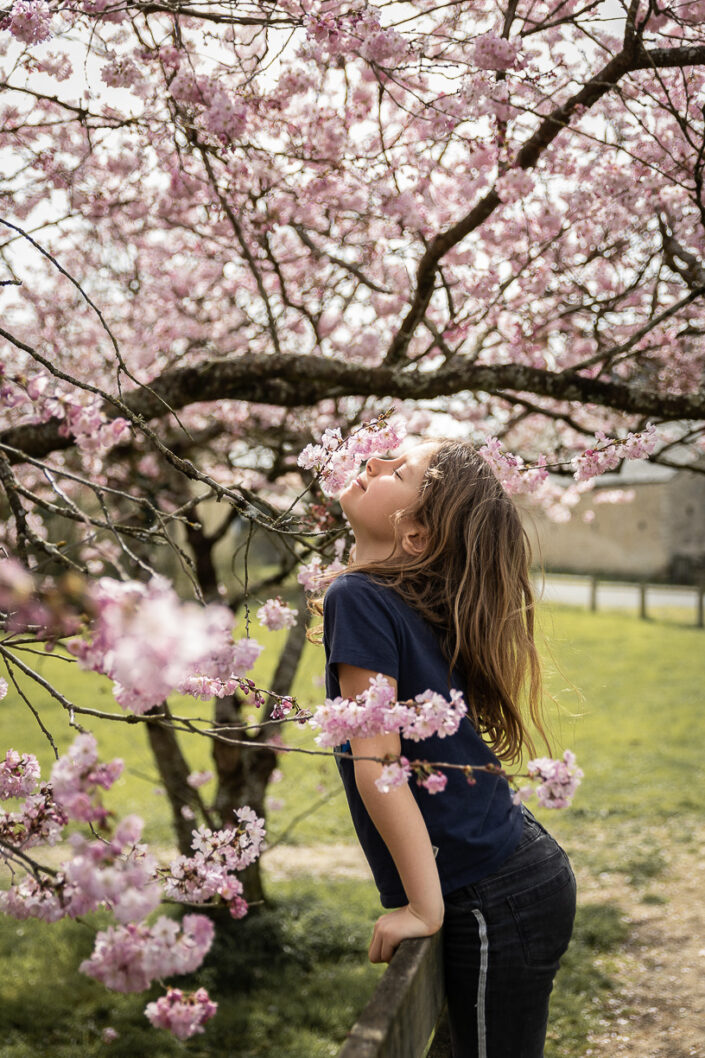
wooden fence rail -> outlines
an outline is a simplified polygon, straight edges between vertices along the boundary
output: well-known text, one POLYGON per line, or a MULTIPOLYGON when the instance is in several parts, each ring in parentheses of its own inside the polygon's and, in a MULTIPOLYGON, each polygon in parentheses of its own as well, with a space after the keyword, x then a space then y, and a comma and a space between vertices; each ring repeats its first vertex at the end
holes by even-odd
POLYGON ((425 1058, 451 1058, 450 1042, 445 1014, 445 999, 442 957, 442 932, 431 937, 404 941, 396 952, 367 1005, 351 1030, 337 1058, 425 1058))
POLYGON ((695 626, 703 629, 705 621, 705 581, 701 581, 691 589, 680 586, 673 585, 651 584, 645 580, 633 582, 617 582, 591 575, 590 580, 590 608, 594 613, 598 608, 598 586, 601 582, 605 587, 621 588, 637 587, 638 591, 638 608, 640 618, 644 620, 648 619, 647 604, 647 593, 651 588, 651 601, 658 597, 659 591, 678 590, 689 595, 695 603, 695 626))
POLYGON ((547 573, 545 577, 545 589, 542 575, 537 574, 534 578, 534 585, 538 596, 550 602, 586 605, 593 613, 599 609, 619 610, 636 608, 638 615, 645 620, 649 618, 649 611, 654 609, 668 609, 691 610, 696 627, 705 628, 705 579, 691 586, 669 584, 644 580, 617 580, 594 574, 578 575, 547 573))

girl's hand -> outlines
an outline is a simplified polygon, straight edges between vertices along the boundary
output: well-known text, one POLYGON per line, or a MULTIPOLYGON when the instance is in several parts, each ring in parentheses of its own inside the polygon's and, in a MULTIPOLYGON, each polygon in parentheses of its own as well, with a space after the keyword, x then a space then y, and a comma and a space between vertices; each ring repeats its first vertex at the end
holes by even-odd
POLYGON ((442 917, 433 919, 422 917, 408 905, 383 915, 376 921, 369 949, 369 960, 373 963, 388 963, 403 939, 429 936, 437 932, 442 924, 442 917))

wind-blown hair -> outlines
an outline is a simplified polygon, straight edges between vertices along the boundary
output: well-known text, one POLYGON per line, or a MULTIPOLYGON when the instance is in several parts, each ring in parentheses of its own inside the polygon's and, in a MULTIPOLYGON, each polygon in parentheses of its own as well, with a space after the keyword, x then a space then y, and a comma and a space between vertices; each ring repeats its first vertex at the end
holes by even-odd
POLYGON ((402 519, 411 518, 427 532, 428 545, 417 558, 398 549, 395 557, 376 562, 350 563, 345 572, 361 571, 390 586, 435 629, 449 667, 449 677, 456 664, 466 678, 469 717, 477 730, 485 735, 495 754, 502 760, 517 761, 524 746, 532 756, 535 750, 525 722, 524 709, 548 746, 541 715, 542 686, 540 664, 534 640, 534 600, 530 572, 531 548, 516 507, 484 459, 469 442, 448 439, 440 441, 424 475, 417 501, 395 515, 397 539, 402 519))

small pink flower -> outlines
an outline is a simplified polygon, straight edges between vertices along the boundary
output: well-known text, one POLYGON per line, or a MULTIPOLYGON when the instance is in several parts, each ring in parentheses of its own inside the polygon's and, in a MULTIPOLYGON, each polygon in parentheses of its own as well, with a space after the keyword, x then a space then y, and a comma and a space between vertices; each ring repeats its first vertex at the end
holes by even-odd
POLYGON ((216 1013, 217 1004, 211 1000, 206 990, 202 988, 193 993, 184 993, 179 989, 169 988, 166 995, 147 1005, 144 1013, 154 1026, 166 1029, 180 1040, 185 1040, 204 1031, 204 1025, 216 1013))
POLYGON ((263 606, 258 609, 257 617, 261 624, 270 630, 280 630, 286 628, 291 628, 295 626, 299 610, 291 608, 283 602, 281 598, 278 596, 267 600, 263 606))
POLYGON ((563 808, 569 806, 574 794, 584 775, 583 771, 577 766, 575 756, 570 750, 566 750, 562 760, 556 760, 549 758, 539 758, 528 762, 528 772, 531 778, 540 779, 541 783, 536 790, 539 804, 547 808, 563 808))
POLYGON ((209 770, 202 770, 204 771, 190 773, 187 778, 187 783, 191 788, 196 789, 208 783, 213 777, 213 772, 209 770))
POLYGON ((15 38, 25 43, 32 44, 41 43, 52 36, 51 21, 52 12, 46 0, 15 0, 9 15, 8 28, 15 38))
POLYGON ((386 793, 391 789, 397 786, 402 786, 407 783, 411 774, 411 768, 408 759, 402 756, 399 760, 383 766, 380 776, 375 780, 375 784, 381 792, 386 793))
POLYGON ((447 777, 444 773, 438 772, 433 772, 418 783, 423 787, 431 794, 435 794, 444 790, 447 784, 447 777))

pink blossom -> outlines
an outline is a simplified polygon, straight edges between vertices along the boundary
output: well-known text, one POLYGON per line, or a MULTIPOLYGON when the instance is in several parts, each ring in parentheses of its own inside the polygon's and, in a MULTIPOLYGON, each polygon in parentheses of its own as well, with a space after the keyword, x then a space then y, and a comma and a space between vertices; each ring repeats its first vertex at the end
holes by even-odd
POLYGON ((154 1026, 166 1029, 179 1039, 184 1040, 204 1031, 204 1024, 217 1012, 217 1004, 211 1000, 205 989, 201 988, 193 993, 185 993, 175 988, 169 988, 166 995, 161 997, 155 1002, 149 1003, 145 1009, 145 1014, 154 1026))
POLYGON ((110 87, 118 87, 129 88, 137 84, 142 78, 142 73, 134 60, 127 56, 121 57, 114 55, 108 63, 101 69, 101 80, 110 87))
MULTIPOLYGON (((157 864, 153 856, 147 853, 145 845, 127 848, 114 838, 112 842, 88 840, 80 834, 75 834, 70 838, 74 856, 62 866, 66 884, 62 897, 68 913, 73 917, 92 911, 103 905, 109 908, 119 923, 139 922, 153 912, 160 904, 162 897, 161 887, 155 879, 157 864)), ((141 830, 141 821, 132 816, 124 830, 123 837, 131 838, 134 834, 134 822, 138 823, 141 830)))
POLYGON ((435 771, 419 781, 419 785, 423 787, 431 794, 435 794, 444 790, 447 784, 447 775, 438 771, 435 771))
POLYGON ((450 702, 436 692, 428 690, 417 696, 414 701, 399 702, 389 681, 382 674, 370 679, 370 688, 352 700, 340 697, 326 700, 324 704, 316 709, 311 721, 312 726, 320 728, 316 741, 323 746, 337 746, 353 737, 367 737, 384 732, 399 731, 407 739, 418 741, 436 734, 441 738, 454 733, 467 710, 462 694, 456 690, 450 691, 450 702))
POLYGON ((101 1037, 103 1043, 110 1044, 112 1043, 119 1038, 119 1032, 112 1027, 108 1026, 102 1030, 101 1037))
POLYGON ((516 790, 512 797, 513 804, 518 806, 532 797, 534 793, 534 788, 531 786, 525 785, 516 790))
POLYGON ((384 418, 370 420, 344 439, 339 429, 328 428, 324 433, 319 444, 308 445, 298 456, 298 465, 305 469, 314 470, 318 476, 322 490, 328 496, 336 495, 349 483, 360 463, 373 456, 385 453, 399 446, 407 430, 402 422, 392 422, 384 418))
POLYGON ((0 890, 0 912, 19 920, 35 918, 48 922, 58 921, 66 915, 66 910, 60 898, 55 880, 43 878, 39 880, 29 874, 18 883, 5 890, 0 890))
POLYGON ((251 809, 244 807, 236 812, 237 826, 215 831, 203 826, 193 831, 193 856, 180 856, 173 860, 163 874, 164 890, 168 898, 184 902, 204 902, 216 895, 220 896, 230 905, 242 897, 242 884, 234 875, 255 861, 261 850, 265 834, 263 821, 251 809))
POLYGON ((241 673, 245 672, 252 668, 264 648, 255 640, 248 637, 244 637, 239 640, 233 645, 232 652, 232 668, 234 672, 241 673))
POLYGON ((607 472, 616 468, 622 459, 645 459, 654 451, 659 439, 653 424, 648 424, 641 433, 628 433, 624 439, 609 439, 601 430, 596 433, 596 445, 573 459, 574 476, 577 481, 584 481, 607 472))
POLYGON ((8 557, 0 557, 0 609, 6 612, 11 612, 22 606, 26 605, 32 598, 34 591, 34 579, 27 569, 16 559, 8 557))
POLYGON ((569 806, 573 796, 583 777, 584 773, 576 764, 576 756, 569 750, 565 750, 562 760, 554 760, 550 758, 538 758, 528 762, 527 768, 531 778, 541 780, 541 784, 537 789, 537 797, 540 804, 548 808, 563 808, 569 806))
POLYGON ((270 630, 278 630, 295 626, 298 613, 298 609, 293 609, 286 605, 279 596, 268 599, 263 606, 257 610, 257 619, 270 630))
POLYGON ((209 770, 204 770, 197 772, 192 772, 188 775, 187 780, 188 785, 194 789, 196 789, 208 783, 213 777, 213 772, 209 770))
POLYGON ((227 144, 234 143, 242 137, 247 125, 247 108, 243 101, 230 96, 227 92, 221 89, 216 89, 212 94, 208 105, 203 114, 202 119, 204 127, 223 143, 227 144))
POLYGON ((38 63, 39 68, 58 81, 63 81, 69 78, 73 72, 73 68, 70 59, 65 55, 58 53, 52 53, 42 56, 38 63))
POLYGON ((4 699, 8 692, 8 683, 4 678, 0 677, 0 700, 4 699))
POLYGON ((518 201, 530 194, 534 186, 534 179, 529 173, 521 169, 512 169, 499 177, 495 185, 500 198, 504 203, 513 203, 518 201))
POLYGON ((58 805, 71 819, 103 822, 108 814, 97 796, 98 788, 109 789, 120 775, 124 766, 122 760, 116 759, 106 764, 99 763, 96 739, 91 733, 79 734, 67 751, 52 766, 51 781, 54 797, 58 805))
POLYGON ((490 70, 505 70, 515 65, 520 45, 519 41, 511 41, 492 33, 488 33, 474 39, 471 51, 471 59, 479 69, 490 70))
POLYGON ((51 21, 52 11, 46 0, 16 0, 10 11, 7 27, 16 38, 24 43, 33 44, 40 43, 52 37, 51 21))
POLYGON ((314 555, 310 562, 301 566, 297 575, 297 579, 307 592, 315 592, 320 591, 330 575, 342 571, 345 567, 338 557, 324 567, 320 555, 314 555))
POLYGON ((40 768, 36 757, 31 754, 20 754, 11 748, 6 753, 4 761, 0 761, 0 800, 16 797, 24 797, 34 793, 39 782, 40 776, 40 768))
POLYGON ((506 492, 510 494, 535 493, 543 487, 548 477, 548 471, 545 465, 545 459, 539 459, 534 467, 527 465, 522 458, 502 451, 502 443, 497 437, 488 437, 484 445, 478 449, 479 455, 490 465, 506 492))
POLYGON ((381 792, 386 793, 393 788, 397 786, 401 786, 408 782, 411 775, 411 767, 407 758, 401 756, 399 760, 383 765, 380 776, 375 781, 375 785, 381 792))
POLYGON ((93 954, 79 965, 80 971, 100 981, 109 988, 122 992, 138 992, 147 989, 154 980, 178 974, 189 973, 197 969, 211 946, 214 934, 214 924, 203 915, 185 915, 180 927, 173 919, 162 916, 152 925, 130 923, 101 931, 97 934, 93 954))
POLYGON ((70 641, 69 649, 84 667, 107 674, 115 681, 114 691, 117 702, 124 708, 140 714, 162 701, 175 690, 197 696, 232 693, 237 678, 253 664, 262 648, 252 639, 232 640, 233 616, 227 608, 217 604, 202 607, 190 602, 182 602, 164 578, 155 577, 146 584, 101 578, 90 588, 90 598, 95 614, 85 639, 70 641))
POLYGON ((55 845, 61 838, 63 829, 68 822, 68 815, 55 803, 50 785, 42 783, 36 793, 32 793, 27 796, 17 812, 0 812, 0 839, 15 848, 26 849, 41 844, 55 845))

